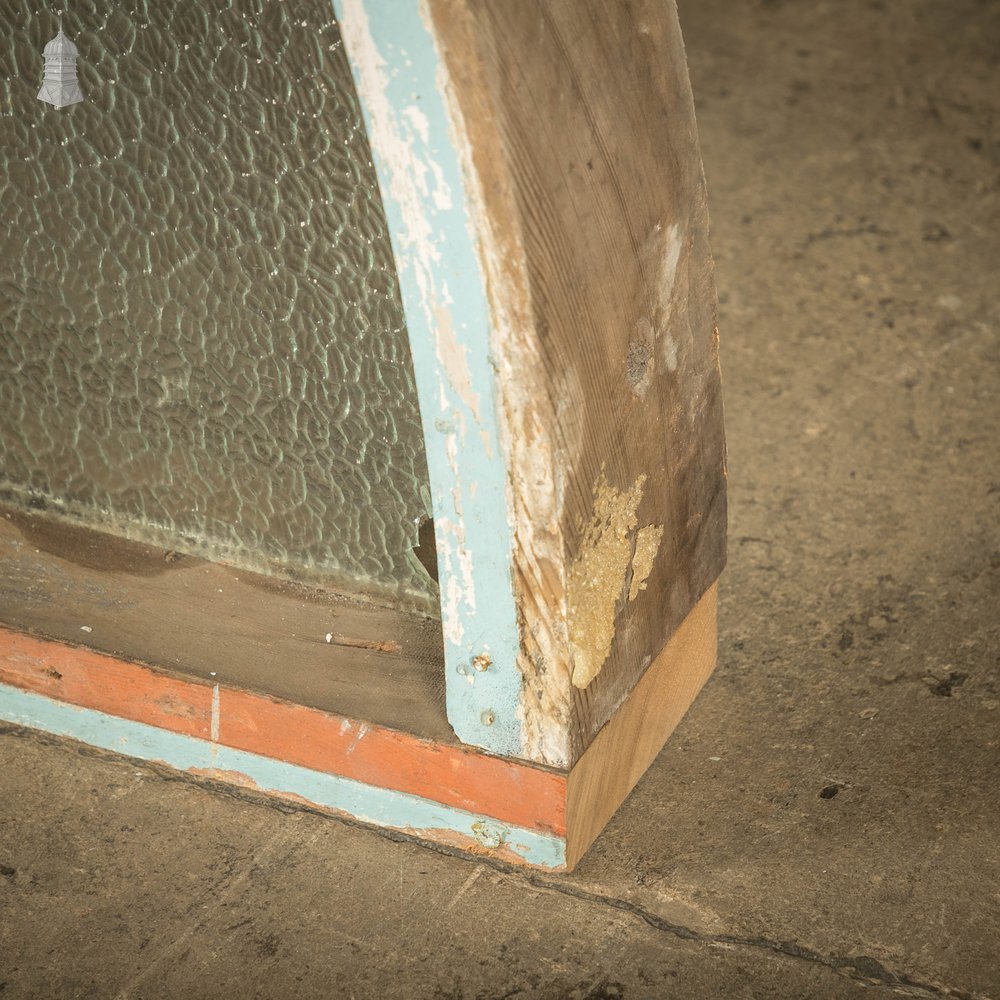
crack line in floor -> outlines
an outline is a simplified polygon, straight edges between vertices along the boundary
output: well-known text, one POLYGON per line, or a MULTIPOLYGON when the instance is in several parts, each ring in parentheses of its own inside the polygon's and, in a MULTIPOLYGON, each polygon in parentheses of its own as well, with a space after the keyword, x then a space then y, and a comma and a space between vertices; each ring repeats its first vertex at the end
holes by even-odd
POLYGON ((334 814, 301 802, 278 799, 265 793, 228 784, 215 779, 178 771, 165 765, 117 754, 64 737, 8 723, 1 723, 0 736, 24 738, 83 756, 145 769, 162 779, 201 787, 207 791, 243 802, 287 813, 305 812, 361 830, 396 843, 408 843, 444 856, 490 868, 509 876, 520 885, 559 894, 631 914, 656 930, 670 934, 681 940, 715 946, 769 951, 778 956, 824 966, 836 974, 866 986, 887 989, 899 995, 920 998, 954 997, 958 1000, 992 1000, 988 995, 918 981, 904 974, 894 973, 873 957, 827 955, 794 942, 728 934, 702 932, 669 921, 633 902, 592 892, 564 882, 557 882, 518 866, 484 856, 472 857, 455 848, 431 842, 400 831, 373 826, 346 815, 334 814))
POLYGON ((587 891, 568 884, 556 883, 537 875, 525 876, 515 868, 510 873, 519 876, 533 887, 559 893, 585 901, 630 913, 657 930, 671 934, 682 940, 719 946, 740 947, 770 951, 778 955, 825 966, 840 975, 868 986, 883 987, 905 996, 932 998, 955 997, 964 1000, 991 1000, 983 995, 918 981, 904 974, 893 973, 876 959, 864 955, 854 956, 827 955, 789 941, 779 941, 767 938, 702 932, 671 922, 630 901, 587 891))

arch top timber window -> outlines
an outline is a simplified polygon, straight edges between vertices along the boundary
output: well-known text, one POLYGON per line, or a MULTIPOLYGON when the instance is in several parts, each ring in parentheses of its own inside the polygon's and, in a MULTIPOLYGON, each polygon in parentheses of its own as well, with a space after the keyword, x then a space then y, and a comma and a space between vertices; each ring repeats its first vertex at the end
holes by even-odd
MULTIPOLYGON (((297 3, 171 1, 67 17, 87 101, 52 113, 13 83, 0 109, 13 141, 1 208, 8 222, 0 280, 0 480, 9 504, 0 518, 0 718, 261 788, 459 847, 550 868, 572 867, 649 764, 715 665, 716 582, 726 561, 726 479, 715 299, 704 180, 677 12, 671 0, 538 0, 303 0, 297 3)), ((53 24, 35 24, 22 0, 6 0, 17 27, 2 58, 27 73, 53 24)))

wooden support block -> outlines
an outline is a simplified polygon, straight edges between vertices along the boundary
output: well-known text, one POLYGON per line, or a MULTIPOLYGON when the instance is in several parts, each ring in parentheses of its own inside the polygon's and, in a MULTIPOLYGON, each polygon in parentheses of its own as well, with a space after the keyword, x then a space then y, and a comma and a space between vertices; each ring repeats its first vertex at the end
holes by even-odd
POLYGON ((569 773, 567 793, 567 868, 573 868, 653 761, 714 669, 717 649, 717 589, 714 585, 689 614, 656 659, 569 773))

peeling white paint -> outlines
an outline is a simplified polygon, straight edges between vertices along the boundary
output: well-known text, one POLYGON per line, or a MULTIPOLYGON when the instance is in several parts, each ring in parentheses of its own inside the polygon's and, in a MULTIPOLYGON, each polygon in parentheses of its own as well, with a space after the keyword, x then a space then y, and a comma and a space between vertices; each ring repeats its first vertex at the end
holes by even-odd
MULTIPOLYGON (((569 646, 566 619, 566 582, 561 529, 565 482, 549 429, 558 424, 547 393, 539 391, 533 374, 544 371, 536 342, 523 253, 519 246, 513 253, 501 244, 493 228, 457 99, 442 68, 437 85, 446 97, 450 112, 450 138, 462 165, 475 244, 487 281, 492 332, 491 349, 501 413, 498 443, 508 471, 507 493, 518 601, 525 628, 517 659, 522 682, 519 712, 523 726, 524 756, 554 766, 565 766, 569 759, 568 731, 571 710, 569 646)), ((579 405, 581 393, 576 373, 567 373, 565 406, 579 405)), ((582 441, 582 425, 575 447, 582 441)))
MULTIPOLYGON (((669 226, 663 238, 664 248, 660 284, 661 301, 667 306, 672 300, 678 264, 683 246, 683 240, 680 234, 678 225, 674 223, 669 226)), ((670 318, 668 313, 666 318, 670 318)))
POLYGON ((366 736, 370 730, 368 725, 365 723, 361 723, 354 738, 345 752, 349 755, 353 753, 357 746, 366 736))
POLYGON ((420 0, 390 5, 379 0, 334 0, 366 121, 396 260, 424 426, 437 543, 447 679, 448 717, 460 739, 499 753, 522 755, 522 729, 517 713, 521 677, 512 668, 518 656, 519 628, 512 578, 512 516, 506 491, 507 469, 500 443, 496 371, 491 365, 492 321, 485 270, 477 248, 478 228, 471 217, 468 167, 452 140, 455 108, 442 99, 449 92, 447 75, 428 7, 420 0), (462 666, 475 656, 485 639, 496 645, 498 669, 480 676, 474 690, 462 681, 462 666))
POLYGON ((662 353, 663 359, 668 371, 673 372, 677 371, 678 359, 678 346, 672 335, 667 334, 664 339, 662 353))
POLYGON ((481 420, 478 394, 473 391, 466 347, 458 342, 449 310, 443 306, 437 306, 434 310, 437 356, 443 370, 447 375, 449 384, 472 413, 477 425, 481 420))
POLYGON ((429 166, 434 179, 434 187, 432 193, 432 197, 436 207, 440 210, 447 210, 453 207, 451 192, 449 187, 445 181, 442 169, 436 162, 430 161, 429 166))
POLYGON ((429 123, 427 118, 420 108, 415 105, 411 105, 403 111, 403 116, 417 132, 424 144, 429 143, 429 123))
POLYGON ((671 224, 663 235, 660 252, 661 262, 659 285, 660 313, 658 327, 660 342, 659 354, 666 369, 672 373, 677 371, 688 348, 692 336, 685 309, 681 308, 679 316, 675 310, 675 294, 685 239, 677 224, 671 224))
POLYGON ((436 524, 439 564, 448 568, 447 584, 442 593, 441 607, 442 613, 442 626, 447 639, 457 644, 462 642, 465 632, 463 622, 467 613, 476 610, 476 595, 472 555, 465 544, 465 529, 461 521, 441 517, 436 524))
POLYGON ((214 744, 218 742, 220 733, 220 685, 217 683, 213 685, 211 707, 211 719, 210 732, 211 740, 214 744))
MULTIPOLYGON (((427 320, 437 339, 437 354, 452 389, 457 392, 479 420, 478 400, 472 388, 465 348, 458 343, 447 304, 450 300, 446 286, 436 287, 435 276, 440 254, 434 241, 435 231, 424 207, 424 198, 429 195, 438 209, 452 207, 452 195, 439 164, 416 154, 415 137, 425 145, 429 143, 429 123, 424 111, 412 104, 397 115, 388 97, 389 77, 386 65, 372 37, 363 0, 343 0, 342 34, 355 66, 359 90, 371 118, 371 129, 388 168, 391 198, 399 205, 406 231, 399 234, 402 249, 413 268, 427 320), (433 192, 427 182, 428 174, 434 179, 433 192)), ((450 404, 446 388, 441 386, 441 407, 444 411, 450 404)))
POLYGON ((399 120, 388 97, 389 77, 387 67, 372 37, 363 0, 342 0, 341 35, 350 52, 358 79, 358 89, 362 96, 371 119, 372 131, 378 135, 380 153, 388 165, 392 198, 400 207, 407 230, 400 237, 418 269, 418 278, 428 290, 433 286, 432 266, 439 256, 433 240, 433 230, 422 206, 418 180, 427 172, 427 165, 415 155, 413 143, 405 136, 405 127, 416 131, 421 125, 426 128, 426 118, 416 124, 411 119, 406 126, 399 120))

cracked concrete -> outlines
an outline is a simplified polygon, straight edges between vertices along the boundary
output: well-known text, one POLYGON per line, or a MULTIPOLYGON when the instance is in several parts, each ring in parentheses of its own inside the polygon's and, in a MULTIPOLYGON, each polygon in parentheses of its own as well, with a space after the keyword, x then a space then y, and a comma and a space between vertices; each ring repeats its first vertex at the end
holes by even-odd
POLYGON ((10 729, 0 733, 0 997, 431 997, 447 1000, 698 997, 1000 997, 1000 529, 1000 307, 997 277, 1000 223, 1000 6, 973 0, 686 2, 682 7, 710 189, 730 445, 732 552, 722 587, 720 667, 663 753, 572 877, 541 875, 470 861, 361 828, 10 729))

